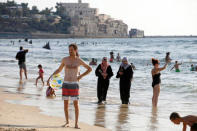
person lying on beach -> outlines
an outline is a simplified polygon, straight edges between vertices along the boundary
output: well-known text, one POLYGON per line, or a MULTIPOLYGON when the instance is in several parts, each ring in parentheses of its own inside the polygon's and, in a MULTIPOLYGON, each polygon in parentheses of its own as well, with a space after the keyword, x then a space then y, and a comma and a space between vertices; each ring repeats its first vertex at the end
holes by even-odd
POLYGON ((180 124, 182 122, 183 123, 183 127, 182 131, 186 131, 187 126, 193 127, 193 125, 197 123, 197 116, 192 115, 184 116, 186 117, 181 117, 178 113, 175 112, 171 113, 170 118, 170 120, 175 124, 180 124))
POLYGON ((175 64, 171 70, 173 70, 174 67, 176 72, 180 72, 179 65, 183 64, 182 63, 178 63, 178 61, 175 61, 175 64))
POLYGON ((39 64, 38 66, 39 70, 39 73, 38 71, 39 75, 36 80, 36 83, 35 83, 37 87, 37 83, 40 78, 43 84, 44 87, 44 85, 43 76, 44 72, 42 68, 42 65, 39 64))

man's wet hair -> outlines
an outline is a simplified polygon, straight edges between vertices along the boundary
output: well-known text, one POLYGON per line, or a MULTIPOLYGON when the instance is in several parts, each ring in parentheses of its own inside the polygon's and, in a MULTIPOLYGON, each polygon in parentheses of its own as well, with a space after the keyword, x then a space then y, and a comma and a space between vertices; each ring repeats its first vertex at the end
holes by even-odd
POLYGON ((172 114, 171 112, 170 119, 170 120, 174 120, 181 117, 180 116, 178 113, 174 112, 172 114))

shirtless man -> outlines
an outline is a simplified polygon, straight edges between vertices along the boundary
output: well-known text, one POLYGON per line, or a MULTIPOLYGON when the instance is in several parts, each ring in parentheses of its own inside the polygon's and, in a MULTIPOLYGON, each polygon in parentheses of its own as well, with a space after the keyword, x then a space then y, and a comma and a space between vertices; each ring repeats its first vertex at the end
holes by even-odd
POLYGON ((179 72, 180 72, 179 65, 183 64, 182 63, 178 63, 178 61, 175 61, 175 64, 171 70, 174 68, 177 69, 174 71, 179 72))
POLYGON ((75 111, 75 128, 79 129, 78 123, 79 109, 78 105, 79 95, 79 87, 78 83, 80 79, 92 71, 91 67, 84 62, 84 61, 79 58, 77 45, 76 44, 72 44, 70 45, 69 46, 69 52, 70 56, 66 57, 63 58, 61 64, 57 70, 50 76, 47 82, 48 86, 49 85, 49 81, 52 76, 61 72, 64 67, 65 74, 64 78, 64 82, 62 86, 62 98, 64 101, 64 109, 66 121, 66 124, 62 126, 67 127, 69 127, 69 117, 68 113, 69 99, 73 100, 75 111), (78 76, 79 72, 79 67, 82 66, 86 68, 87 70, 82 74, 78 76))
POLYGON ((191 127, 193 126, 193 124, 197 123, 197 116, 191 115, 186 116, 184 117, 180 117, 180 115, 178 113, 175 112, 171 113, 170 118, 170 120, 175 124, 181 124, 179 123, 183 122, 183 130, 181 131, 186 131, 187 125, 191 127))

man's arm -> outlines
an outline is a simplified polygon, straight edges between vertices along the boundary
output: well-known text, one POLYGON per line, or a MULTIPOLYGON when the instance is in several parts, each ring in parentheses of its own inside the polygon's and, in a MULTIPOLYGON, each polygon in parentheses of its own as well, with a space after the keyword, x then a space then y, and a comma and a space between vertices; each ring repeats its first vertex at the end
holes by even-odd
POLYGON ((62 59, 61 65, 59 67, 48 79, 47 82, 48 87, 49 85, 49 81, 52 76, 57 74, 61 72, 64 67, 64 59, 62 59))
POLYGON ((181 131, 186 131, 186 126, 187 126, 184 122, 183 125, 183 130, 181 131))
POLYGON ((176 66, 173 66, 170 71, 174 69, 173 68, 176 66))
POLYGON ((87 69, 84 73, 79 76, 78 77, 78 81, 83 77, 90 73, 92 70, 92 68, 83 61, 84 60, 79 59, 80 61, 80 65, 81 65, 87 69))

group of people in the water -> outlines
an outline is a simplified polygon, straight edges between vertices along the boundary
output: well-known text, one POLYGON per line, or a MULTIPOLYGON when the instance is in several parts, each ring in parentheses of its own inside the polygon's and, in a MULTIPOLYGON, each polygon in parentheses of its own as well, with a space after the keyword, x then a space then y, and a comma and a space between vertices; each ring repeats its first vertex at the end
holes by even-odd
MULTIPOLYGON (((79 109, 78 105, 79 95, 79 86, 78 82, 85 76, 92 71, 92 68, 83 61, 79 56, 78 52, 78 48, 76 44, 70 44, 69 47, 69 56, 63 58, 61 63, 57 70, 51 75, 47 81, 47 85, 50 86, 49 81, 52 76, 58 74, 64 69, 65 73, 64 80, 62 87, 62 98, 64 101, 64 110, 66 119, 66 123, 62 126, 67 127, 69 126, 68 112, 69 99, 73 100, 74 105, 75 109, 75 128, 79 128, 78 123, 79 109), (86 71, 83 73, 79 73, 79 67, 82 66, 86 68, 86 71)), ((129 103, 131 83, 133 78, 133 70, 134 66, 129 63, 127 57, 123 57, 122 61, 116 74, 116 78, 120 79, 119 83, 120 97, 122 104, 128 105, 129 103)), ((103 57, 101 64, 98 65, 95 71, 95 75, 98 77, 97 86, 97 92, 98 104, 106 104, 107 91, 110 83, 110 79, 114 74, 110 65, 108 61, 107 57, 103 57)), ((160 78, 161 74, 160 72, 166 69, 167 66, 171 61, 169 53, 167 53, 165 66, 161 67, 160 68, 160 64, 159 60, 152 58, 152 62, 153 68, 151 72, 152 76, 152 82, 153 92, 152 103, 153 107, 157 107, 158 99, 160 91, 160 86, 161 80, 160 78)), ((186 131, 186 126, 188 125, 192 127, 191 129, 196 127, 197 118, 196 116, 186 117, 181 117, 175 113, 170 116, 171 121, 177 124, 183 121, 183 131, 186 131)), ((16 58, 19 62, 20 74, 20 80, 22 80, 22 71, 24 70, 26 78, 27 80, 27 73, 25 61, 25 56, 28 51, 27 49, 23 49, 23 47, 20 47, 20 51, 17 53, 16 58)), ((38 79, 41 79, 44 85, 43 76, 43 72, 42 65, 38 65, 39 71, 39 75, 36 80, 36 84, 38 79)), ((177 69, 177 65, 180 65, 177 61, 174 68, 177 69)), ((110 52, 111 60, 113 53, 110 52)), ((196 130, 191 130, 194 131, 196 130)))
MULTIPOLYGON (((115 60, 113 51, 110 52, 110 57, 109 62, 111 63, 115 62, 113 61, 116 60, 116 62, 121 62, 121 58, 120 53, 117 53, 117 56, 115 60)), ((89 64, 90 65, 97 65, 97 59, 93 58, 92 58, 89 64)))

